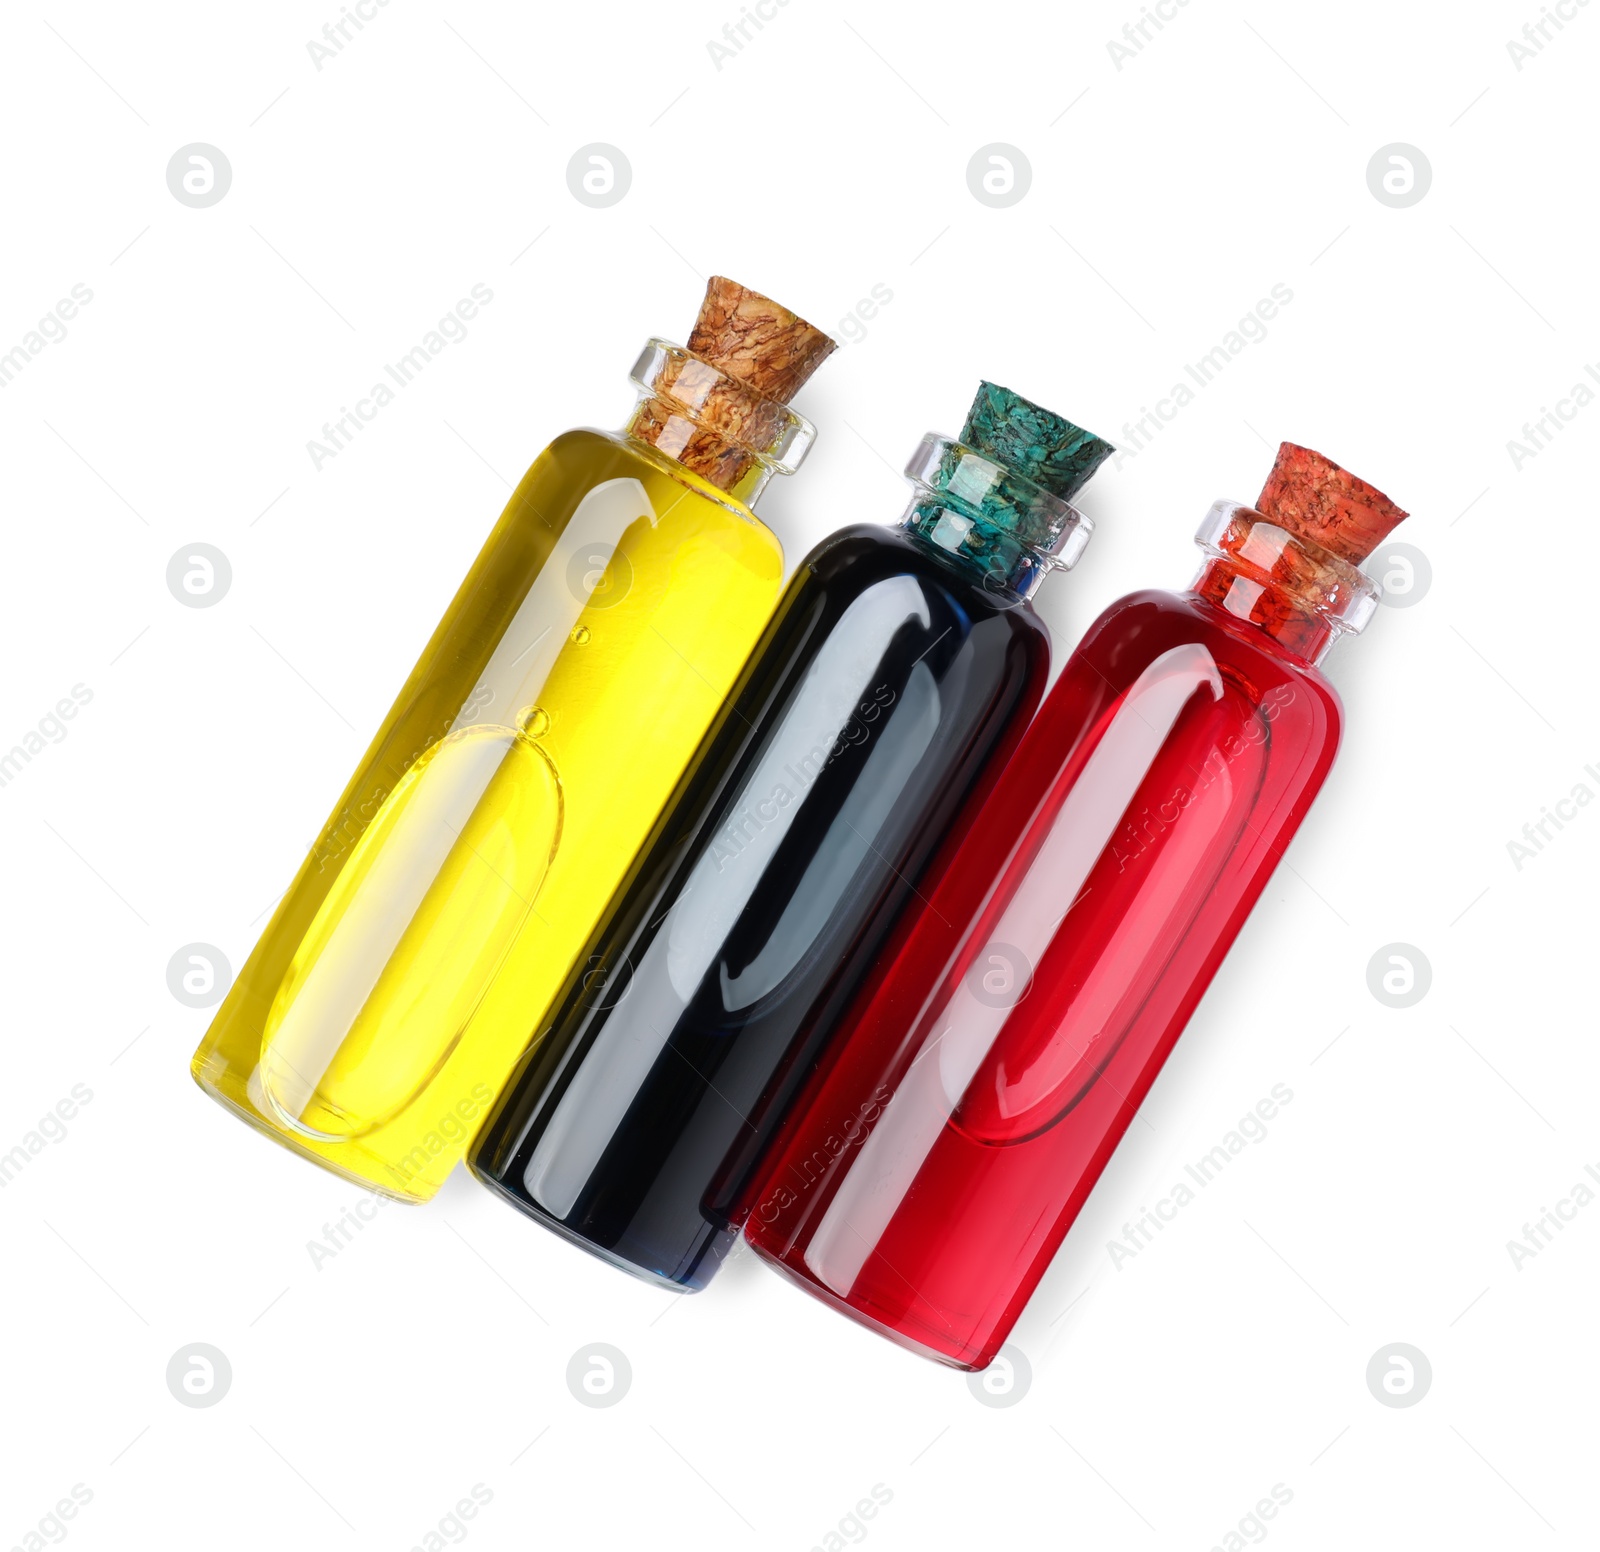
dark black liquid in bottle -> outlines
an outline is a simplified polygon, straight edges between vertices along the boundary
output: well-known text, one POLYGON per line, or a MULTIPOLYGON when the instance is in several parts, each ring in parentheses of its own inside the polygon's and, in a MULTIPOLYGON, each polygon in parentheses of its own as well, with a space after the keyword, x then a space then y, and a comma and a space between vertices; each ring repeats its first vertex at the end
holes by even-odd
POLYGON ((470 1162, 480 1178, 530 1215, 626 1269, 688 1289, 706 1284, 737 1237, 736 1205, 790 1102, 964 801, 980 801, 989 776, 1037 707, 1049 661, 1045 628, 1027 603, 983 588, 976 572, 904 530, 859 526, 829 538, 803 562, 749 664, 561 999, 479 1140, 470 1162))

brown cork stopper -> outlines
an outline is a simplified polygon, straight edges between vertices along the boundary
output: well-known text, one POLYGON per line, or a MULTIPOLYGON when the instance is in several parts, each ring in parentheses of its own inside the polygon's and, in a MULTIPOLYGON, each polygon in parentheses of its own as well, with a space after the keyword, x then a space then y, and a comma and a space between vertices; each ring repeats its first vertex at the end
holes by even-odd
POLYGON ((687 346, 693 359, 669 367, 655 385, 661 396, 642 402, 629 429, 723 490, 733 490, 758 465, 751 449, 766 449, 776 440, 784 424, 782 408, 835 348, 835 342, 787 308, 725 277, 711 277, 687 346))
POLYGON ((1272 522, 1357 567, 1408 514, 1376 488, 1315 451, 1285 441, 1255 507, 1272 522))
POLYGON ((748 385, 761 397, 786 404, 836 346, 833 340, 783 306, 723 276, 711 277, 687 349, 748 385))

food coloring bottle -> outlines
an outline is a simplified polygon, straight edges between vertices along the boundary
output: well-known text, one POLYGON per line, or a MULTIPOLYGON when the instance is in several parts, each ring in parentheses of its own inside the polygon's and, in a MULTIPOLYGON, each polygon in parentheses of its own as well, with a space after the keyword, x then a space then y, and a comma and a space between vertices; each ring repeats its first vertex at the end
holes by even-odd
POLYGON ((632 371, 641 398, 624 431, 573 430, 557 438, 529 468, 193 1057, 193 1075, 206 1091, 275 1140, 368 1187, 405 1200, 427 1200, 464 1152, 732 685, 783 589, 781 545, 750 509, 769 477, 796 467, 813 431, 786 403, 833 347, 828 338, 773 301, 720 277, 712 279, 687 349, 652 339, 632 371))
POLYGON ((1038 705, 1048 665, 1047 632, 1028 600, 1044 577, 1082 554, 1091 525, 1070 503, 1111 446, 1008 390, 983 383, 959 439, 928 434, 907 466, 914 494, 899 526, 855 525, 826 540, 802 562, 736 689, 664 815, 662 826, 471 1155, 476 1174, 515 1206, 596 1254, 668 1287, 702 1288, 738 1237, 737 1202, 784 1110, 851 992, 866 972, 944 832, 981 801, 990 773, 1038 705))
MULTIPOLYGON (((1340 738, 1341 704, 1318 666, 1335 642, 1368 622, 1380 592, 1358 565, 1405 514, 1377 490, 1315 453, 1286 443, 1255 509, 1219 502, 1200 526, 1201 569, 1188 593, 1137 592, 1107 609, 1074 653, 985 804, 921 890, 890 952, 827 1048, 832 1062, 806 1092, 750 1199, 747 1235, 759 1253, 809 1292, 898 1342, 962 1369, 983 1368, 1002 1345, 1326 778, 1340 738)), ((1288 987, 1314 983, 1315 969, 1299 964, 1288 987)))

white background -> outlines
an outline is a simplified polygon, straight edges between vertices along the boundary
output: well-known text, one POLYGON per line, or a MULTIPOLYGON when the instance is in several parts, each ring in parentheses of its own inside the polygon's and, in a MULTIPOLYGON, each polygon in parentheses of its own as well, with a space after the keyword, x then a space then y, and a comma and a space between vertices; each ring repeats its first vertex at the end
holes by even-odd
POLYGON ((1584 9, 1519 71, 1507 52, 1535 3, 1297 5, 1193 0, 1118 70, 1107 47, 1139 5, 920 7, 791 0, 719 70, 707 46, 740 12, 734 1, 564 7, 392 0, 319 71, 306 48, 338 6, 8 4, 0 16, 0 352, 81 282, 94 299, 0 394, 0 751, 82 684, 93 699, 0 793, 6 995, 0 1153, 82 1083, 94 1097, 0 1192, 0 1546, 19 1545, 76 1482, 94 1497, 64 1528, 74 1547, 405 1548, 464 1532, 474 1547, 966 1547, 1212 1548, 1234 1535, 1289 1547, 1592 1545, 1599 1203, 1518 1268, 1506 1246, 1597 1164, 1593 882, 1600 811, 1589 806, 1518 870, 1506 845, 1600 763, 1592 651, 1594 406, 1518 470, 1506 445, 1596 362, 1593 94, 1600 8, 1584 9), (901 462, 925 429, 955 430, 980 375, 1008 384, 1115 440, 1279 282, 1294 300, 1147 449, 1097 477, 1084 501, 1100 527, 1086 561, 1043 599, 1060 651, 1125 590, 1190 581, 1193 528, 1214 497, 1253 498, 1280 437, 1319 447, 1413 511, 1401 535, 1431 562, 1432 589, 1332 657, 1350 723, 1333 779, 1014 1336, 1034 1379, 1015 1406, 980 1406, 964 1378, 900 1351, 805 1299, 742 1255, 706 1294, 673 1299, 540 1233, 457 1174, 429 1209, 390 1206, 320 1270, 306 1248, 358 1194, 243 1128, 193 1088, 185 1067, 210 1015, 170 996, 166 965, 183 944, 215 943, 238 967, 524 466, 562 428, 623 421, 632 356, 649 333, 683 338, 710 272, 734 275, 831 328, 880 283, 894 297, 799 398, 821 433, 811 462, 762 503, 794 560, 835 526, 899 515, 901 462), (417 382, 319 473, 305 444, 480 281, 495 299, 417 382), (1106 1246, 1279 1082, 1295 1096, 1258 1142, 1120 1271, 1106 1246), (201 540, 230 558, 233 585, 215 608, 181 608, 164 581, 171 556, 201 540), (169 1357, 198 1341, 229 1356, 232 1389, 211 1409, 180 1407, 164 1382, 169 1357), (188 209, 167 191, 167 160, 190 141, 222 148, 234 180, 219 204, 188 209), (590 141, 624 150, 633 186, 613 208, 589 209, 567 191, 567 160, 590 141), (1368 159, 1391 141, 1420 147, 1434 170, 1427 198, 1395 210, 1368 191, 1368 159), (1409 1409, 1380 1406, 1364 1380, 1369 1358, 1398 1341, 1429 1356, 1432 1389, 1409 1409), (1397 1011, 1368 992, 1367 962, 1388 943, 1415 944, 1433 966, 1429 995, 1397 1011), (967 190, 968 159, 991 141, 1022 149, 1033 181, 1020 203, 988 209, 967 190), (628 1354, 633 1387, 610 1409, 580 1407, 563 1375, 592 1341, 628 1354), (1271 1522, 1238 1522, 1280 1482, 1294 1496, 1271 1522), (493 1499, 460 1527, 441 1519, 480 1482, 493 1499), (893 1496, 872 1520, 839 1524, 877 1483, 893 1496))

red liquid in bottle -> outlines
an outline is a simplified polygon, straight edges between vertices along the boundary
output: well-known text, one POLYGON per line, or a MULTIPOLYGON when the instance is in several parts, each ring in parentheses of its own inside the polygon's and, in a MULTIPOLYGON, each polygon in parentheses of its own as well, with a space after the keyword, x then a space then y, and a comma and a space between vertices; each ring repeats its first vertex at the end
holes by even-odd
POLYGON ((746 1232, 758 1252, 816 1295, 898 1341, 964 1369, 984 1366, 1004 1342, 1322 784, 1338 748, 1339 698, 1313 663, 1335 635, 1369 615, 1376 591, 1345 560, 1245 509, 1219 506, 1201 536, 1213 558, 1190 594, 1137 593, 1112 606, 1088 632, 972 827, 948 845, 921 908, 902 928, 834 1039, 831 1059, 792 1118, 755 1202, 746 1232))

